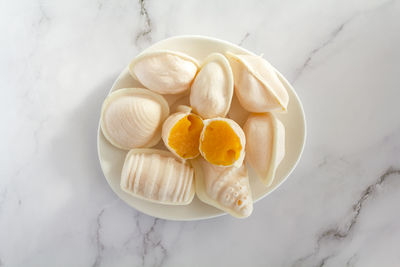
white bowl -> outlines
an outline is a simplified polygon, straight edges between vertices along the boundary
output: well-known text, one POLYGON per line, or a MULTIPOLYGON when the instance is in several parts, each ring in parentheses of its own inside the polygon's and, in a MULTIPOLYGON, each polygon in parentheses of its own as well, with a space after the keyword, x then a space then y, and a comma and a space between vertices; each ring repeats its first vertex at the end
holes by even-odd
MULTIPOLYGON (((121 171, 125 156, 127 152, 119 149, 111 145, 104 137, 99 126, 97 143, 98 145, 98 154, 101 167, 107 181, 115 193, 129 205, 144 213, 155 217, 172 220, 194 220, 205 219, 219 216, 227 213, 201 202, 196 196, 191 204, 184 206, 173 206, 157 204, 138 199, 122 191, 120 187, 120 179, 121 171)), ((254 201, 258 201, 266 196, 280 186, 286 179, 296 166, 301 156, 304 147, 306 134, 305 119, 303 108, 301 103, 295 91, 285 78, 278 72, 280 78, 287 89, 289 96, 288 112, 285 114, 276 114, 285 126, 286 132, 285 143, 286 141, 286 152, 282 161, 277 170, 275 178, 271 186, 267 188, 255 177, 254 171, 249 167, 250 183, 254 201)), ((177 36, 163 40, 155 44, 143 51, 144 52, 161 49, 166 49, 183 52, 197 59, 201 62, 209 53, 218 52, 223 53, 229 50, 234 53, 245 54, 255 54, 234 44, 213 38, 201 36, 177 36)), ((111 92, 118 89, 133 87, 143 87, 140 83, 133 79, 130 75, 127 68, 125 68, 115 82, 110 91, 111 92)), ((239 123, 242 123, 247 114, 234 100, 232 104, 232 108, 239 123)), ((171 103, 175 101, 178 97, 170 96, 166 96, 167 100, 171 103)), ((187 97, 183 97, 179 104, 183 104, 187 101, 187 97)), ((163 146, 160 143, 158 147, 163 146)))

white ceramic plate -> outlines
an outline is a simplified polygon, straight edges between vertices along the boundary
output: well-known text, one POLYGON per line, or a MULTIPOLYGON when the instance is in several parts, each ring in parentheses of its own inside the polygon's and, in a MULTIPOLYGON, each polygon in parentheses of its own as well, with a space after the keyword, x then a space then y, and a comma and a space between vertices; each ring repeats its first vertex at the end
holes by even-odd
MULTIPOLYGON (((120 187, 120 175, 125 156, 127 152, 119 149, 111 145, 104 137, 99 126, 98 135, 98 154, 102 170, 108 183, 116 194, 129 205, 142 212, 155 217, 172 220, 196 220, 210 218, 225 214, 225 212, 203 203, 196 196, 190 205, 182 206, 171 206, 152 203, 136 198, 122 191, 120 187)), ((280 78, 286 87, 289 94, 289 99, 288 112, 285 114, 276 114, 284 125, 286 130, 286 152, 285 156, 277 170, 275 179, 270 187, 266 188, 255 176, 253 170, 249 169, 250 183, 254 200, 257 201, 263 198, 273 191, 282 184, 293 170, 298 162, 302 153, 305 142, 306 133, 304 112, 300 100, 292 87, 282 75, 278 72, 280 78)), ((201 36, 178 36, 172 38, 166 39, 159 42, 146 49, 144 52, 161 49, 166 49, 183 52, 197 59, 201 62, 209 53, 218 52, 223 53, 227 51, 242 54, 254 54, 234 44, 224 41, 212 38, 201 36)), ((110 92, 123 88, 136 87, 143 87, 141 84, 133 79, 126 68, 122 72, 113 85, 110 92)), ((247 117, 247 112, 242 109, 238 103, 237 99, 233 98, 231 110, 228 116, 234 119, 241 125, 247 117)), ((165 97, 171 106, 171 112, 174 112, 175 105, 188 103, 188 96, 174 96, 170 95, 165 97)), ((156 147, 163 147, 162 140, 156 147)))

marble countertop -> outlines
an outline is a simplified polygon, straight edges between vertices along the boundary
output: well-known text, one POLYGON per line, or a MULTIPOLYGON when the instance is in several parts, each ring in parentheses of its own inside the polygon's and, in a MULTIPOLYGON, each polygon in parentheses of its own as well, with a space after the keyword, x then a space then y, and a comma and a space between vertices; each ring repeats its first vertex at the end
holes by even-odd
POLYGON ((48 0, 22 1, 3 0, 0 4, 0 86, 1 90, 0 221, 0 266, 363 266, 400 266, 400 85, 400 2, 395 0, 341 1, 207 1, 114 1, 94 0, 52 1, 48 0), (179 34, 202 34, 228 40, 257 53, 261 53, 291 81, 304 104, 308 130, 307 144, 301 161, 290 177, 279 189, 255 205, 255 210, 249 219, 240 220, 227 216, 202 221, 178 222, 156 219, 138 212, 117 198, 104 179, 97 159, 96 134, 99 112, 103 100, 117 75, 139 51, 159 40, 179 34))

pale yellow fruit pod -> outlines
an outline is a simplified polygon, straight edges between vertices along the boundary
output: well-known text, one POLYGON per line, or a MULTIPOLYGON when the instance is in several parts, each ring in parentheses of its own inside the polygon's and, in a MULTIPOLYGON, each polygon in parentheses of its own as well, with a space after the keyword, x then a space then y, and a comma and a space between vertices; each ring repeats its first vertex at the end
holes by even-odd
POLYGON ((196 192, 199 199, 207 204, 208 204, 224 211, 237 218, 244 218, 249 216, 253 210, 253 203, 247 170, 245 164, 238 167, 222 167, 211 164, 200 157, 192 161, 195 170, 196 192))
POLYGON ((231 65, 234 77, 235 92, 240 103, 245 109, 251 112, 260 113, 274 111, 286 112, 289 100, 289 96, 285 87, 279 78, 273 66, 260 56, 248 55, 238 55, 228 52, 227 51, 226 55, 231 65))
POLYGON ((244 125, 243 129, 245 133, 247 142, 246 143, 246 160, 255 171, 260 179, 266 186, 270 186, 274 179, 276 170, 285 155, 285 129, 283 125, 276 117, 273 113, 266 113, 264 114, 251 114, 244 125))
POLYGON ((113 145, 121 149, 129 150, 135 148, 151 147, 158 143, 161 137, 161 128, 162 124, 169 114, 169 107, 167 102, 162 96, 148 90, 140 88, 126 88, 114 91, 106 98, 103 104, 101 114, 101 129, 106 139, 113 145))
POLYGON ((190 88, 190 86, 198 70, 199 65, 197 60, 183 53, 169 50, 159 50, 142 53, 134 59, 133 59, 129 66, 129 70, 131 75, 148 89, 160 94, 178 94, 183 92, 190 88))
POLYGON ((202 118, 206 119, 218 117, 225 117, 230 108, 233 94, 233 76, 231 68, 228 61, 225 56, 219 53, 213 53, 205 59, 191 87, 190 98, 190 103, 195 113, 199 114, 202 118))
POLYGON ((128 153, 125 159, 121 175, 121 180, 120 185, 122 190, 131 195, 138 198, 147 200, 155 203, 173 205, 188 205, 193 199, 195 191, 194 186, 194 171, 189 163, 179 160, 171 153, 167 151, 155 149, 131 149, 128 153))

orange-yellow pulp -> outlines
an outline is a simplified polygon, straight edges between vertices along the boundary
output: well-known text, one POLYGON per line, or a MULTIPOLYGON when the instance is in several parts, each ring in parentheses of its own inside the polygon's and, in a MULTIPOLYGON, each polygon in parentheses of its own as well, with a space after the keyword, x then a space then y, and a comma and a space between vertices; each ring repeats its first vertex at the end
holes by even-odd
POLYGON ((188 159, 196 157, 199 153, 199 140, 201 132, 203 128, 203 122, 198 116, 192 115, 187 115, 178 121, 172 128, 168 138, 168 144, 177 154, 183 158, 188 159))
POLYGON ((203 155, 207 161, 213 164, 217 165, 228 166, 233 164, 239 158, 242 147, 239 137, 228 123, 224 121, 212 121, 205 128, 202 140, 201 139, 200 149, 203 153, 203 155))

